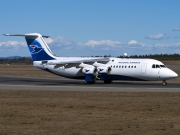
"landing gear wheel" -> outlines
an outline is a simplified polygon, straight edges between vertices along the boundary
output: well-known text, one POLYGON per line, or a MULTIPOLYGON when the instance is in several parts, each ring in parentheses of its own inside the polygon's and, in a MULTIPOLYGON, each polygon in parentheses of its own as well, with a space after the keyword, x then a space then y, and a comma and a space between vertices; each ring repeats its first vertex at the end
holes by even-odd
POLYGON ((96 82, 89 82, 88 80, 87 84, 94 84, 96 82))
POLYGON ((95 84, 96 81, 87 81, 87 84, 95 84))
POLYGON ((167 85, 167 82, 165 81, 163 81, 162 85, 165 86, 167 85))
POLYGON ((104 83, 107 84, 111 84, 112 82, 112 80, 104 80, 104 83))

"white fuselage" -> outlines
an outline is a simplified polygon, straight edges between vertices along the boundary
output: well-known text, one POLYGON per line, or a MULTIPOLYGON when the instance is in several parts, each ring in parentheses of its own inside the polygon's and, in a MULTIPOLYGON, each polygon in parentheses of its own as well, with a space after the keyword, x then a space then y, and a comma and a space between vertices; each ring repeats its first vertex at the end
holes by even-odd
MULTIPOLYGON (((162 80, 166 80, 177 77, 178 75, 173 71, 165 66, 162 62, 152 59, 140 59, 122 58, 110 58, 109 62, 106 63, 106 66, 110 67, 111 71, 107 74, 100 75, 102 76, 100 77, 110 80, 140 80, 149 81, 162 80)), ((60 67, 55 67, 55 65, 46 64, 42 64, 42 62, 40 61, 34 61, 34 66, 35 66, 44 70, 47 70, 58 75, 69 78, 80 79, 84 79, 86 75, 82 72, 82 68, 78 66, 75 64, 70 66, 62 65, 58 66, 60 67)), ((84 59, 85 58, 73 58, 59 57, 59 59, 57 60, 51 60, 53 61, 52 62, 59 61, 61 62, 66 61, 72 61, 84 59)), ((50 63, 51 61, 47 61, 50 63)), ((99 67, 94 66, 97 68, 99 67)), ((91 59, 93 58, 88 58, 91 59)))
POLYGON ((163 80, 163 85, 167 85, 166 80, 179 76, 173 71, 169 69, 161 62, 156 60, 150 59, 140 59, 118 58, 114 58, 92 57, 56 57, 52 52, 43 38, 49 36, 43 36, 38 33, 29 33, 27 34, 3 34, 6 36, 24 36, 26 40, 29 50, 31 54, 34 66, 61 76, 69 78, 80 79, 84 79, 88 83, 95 83, 97 79, 103 80, 105 84, 111 83, 113 79, 114 80, 131 80, 148 81, 163 80))

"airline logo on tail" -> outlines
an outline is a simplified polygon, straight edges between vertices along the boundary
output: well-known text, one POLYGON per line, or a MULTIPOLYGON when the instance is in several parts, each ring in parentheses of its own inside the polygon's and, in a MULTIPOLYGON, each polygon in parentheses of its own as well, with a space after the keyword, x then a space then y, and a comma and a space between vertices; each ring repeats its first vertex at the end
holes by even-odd
POLYGON ((38 45, 30 45, 30 48, 32 48, 31 54, 39 53, 39 52, 43 50, 43 48, 41 47, 36 46, 38 45))
POLYGON ((53 55, 45 42, 42 37, 46 37, 46 38, 49 36, 43 36, 37 33, 30 33, 28 34, 3 34, 6 36, 24 36, 26 40, 29 50, 32 56, 33 61, 37 61, 50 60, 55 60, 56 58, 57 57, 53 55))

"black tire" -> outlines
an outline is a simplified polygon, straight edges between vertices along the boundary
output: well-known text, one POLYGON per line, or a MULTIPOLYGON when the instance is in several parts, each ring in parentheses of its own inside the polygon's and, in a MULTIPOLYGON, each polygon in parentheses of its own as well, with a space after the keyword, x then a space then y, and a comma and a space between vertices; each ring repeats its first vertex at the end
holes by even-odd
POLYGON ((112 82, 112 80, 104 80, 104 83, 107 84, 111 84, 112 82))
POLYGON ((167 82, 163 82, 162 85, 165 86, 167 85, 167 82))

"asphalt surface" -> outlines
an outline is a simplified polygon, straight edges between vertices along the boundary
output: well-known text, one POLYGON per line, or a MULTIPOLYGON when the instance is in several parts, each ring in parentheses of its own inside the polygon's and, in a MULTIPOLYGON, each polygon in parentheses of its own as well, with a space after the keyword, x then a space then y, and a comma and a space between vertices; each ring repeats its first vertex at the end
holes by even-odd
POLYGON ((128 81, 115 81, 111 84, 105 84, 101 81, 97 81, 96 84, 88 84, 83 80, 74 80, 72 79, 60 78, 32 77, 13 76, 5 75, 0 75, 0 90, 38 90, 51 91, 49 90, 56 91, 100 91, 125 92, 180 92, 180 83, 175 83, 169 82, 167 86, 163 86, 161 82, 145 82, 139 81, 141 82, 133 81, 134 82, 128 81))
POLYGON ((59 78, 31 77, 18 76, 0 75, 0 90, 42 90, 51 91, 49 90, 56 91, 102 91, 131 92, 180 92, 180 83, 175 83, 169 82, 167 86, 163 86, 161 82, 142 82, 132 81, 134 82, 128 81, 115 81, 111 84, 105 84, 101 81, 97 81, 96 84, 88 84, 83 80, 76 80, 63 78, 59 78))

